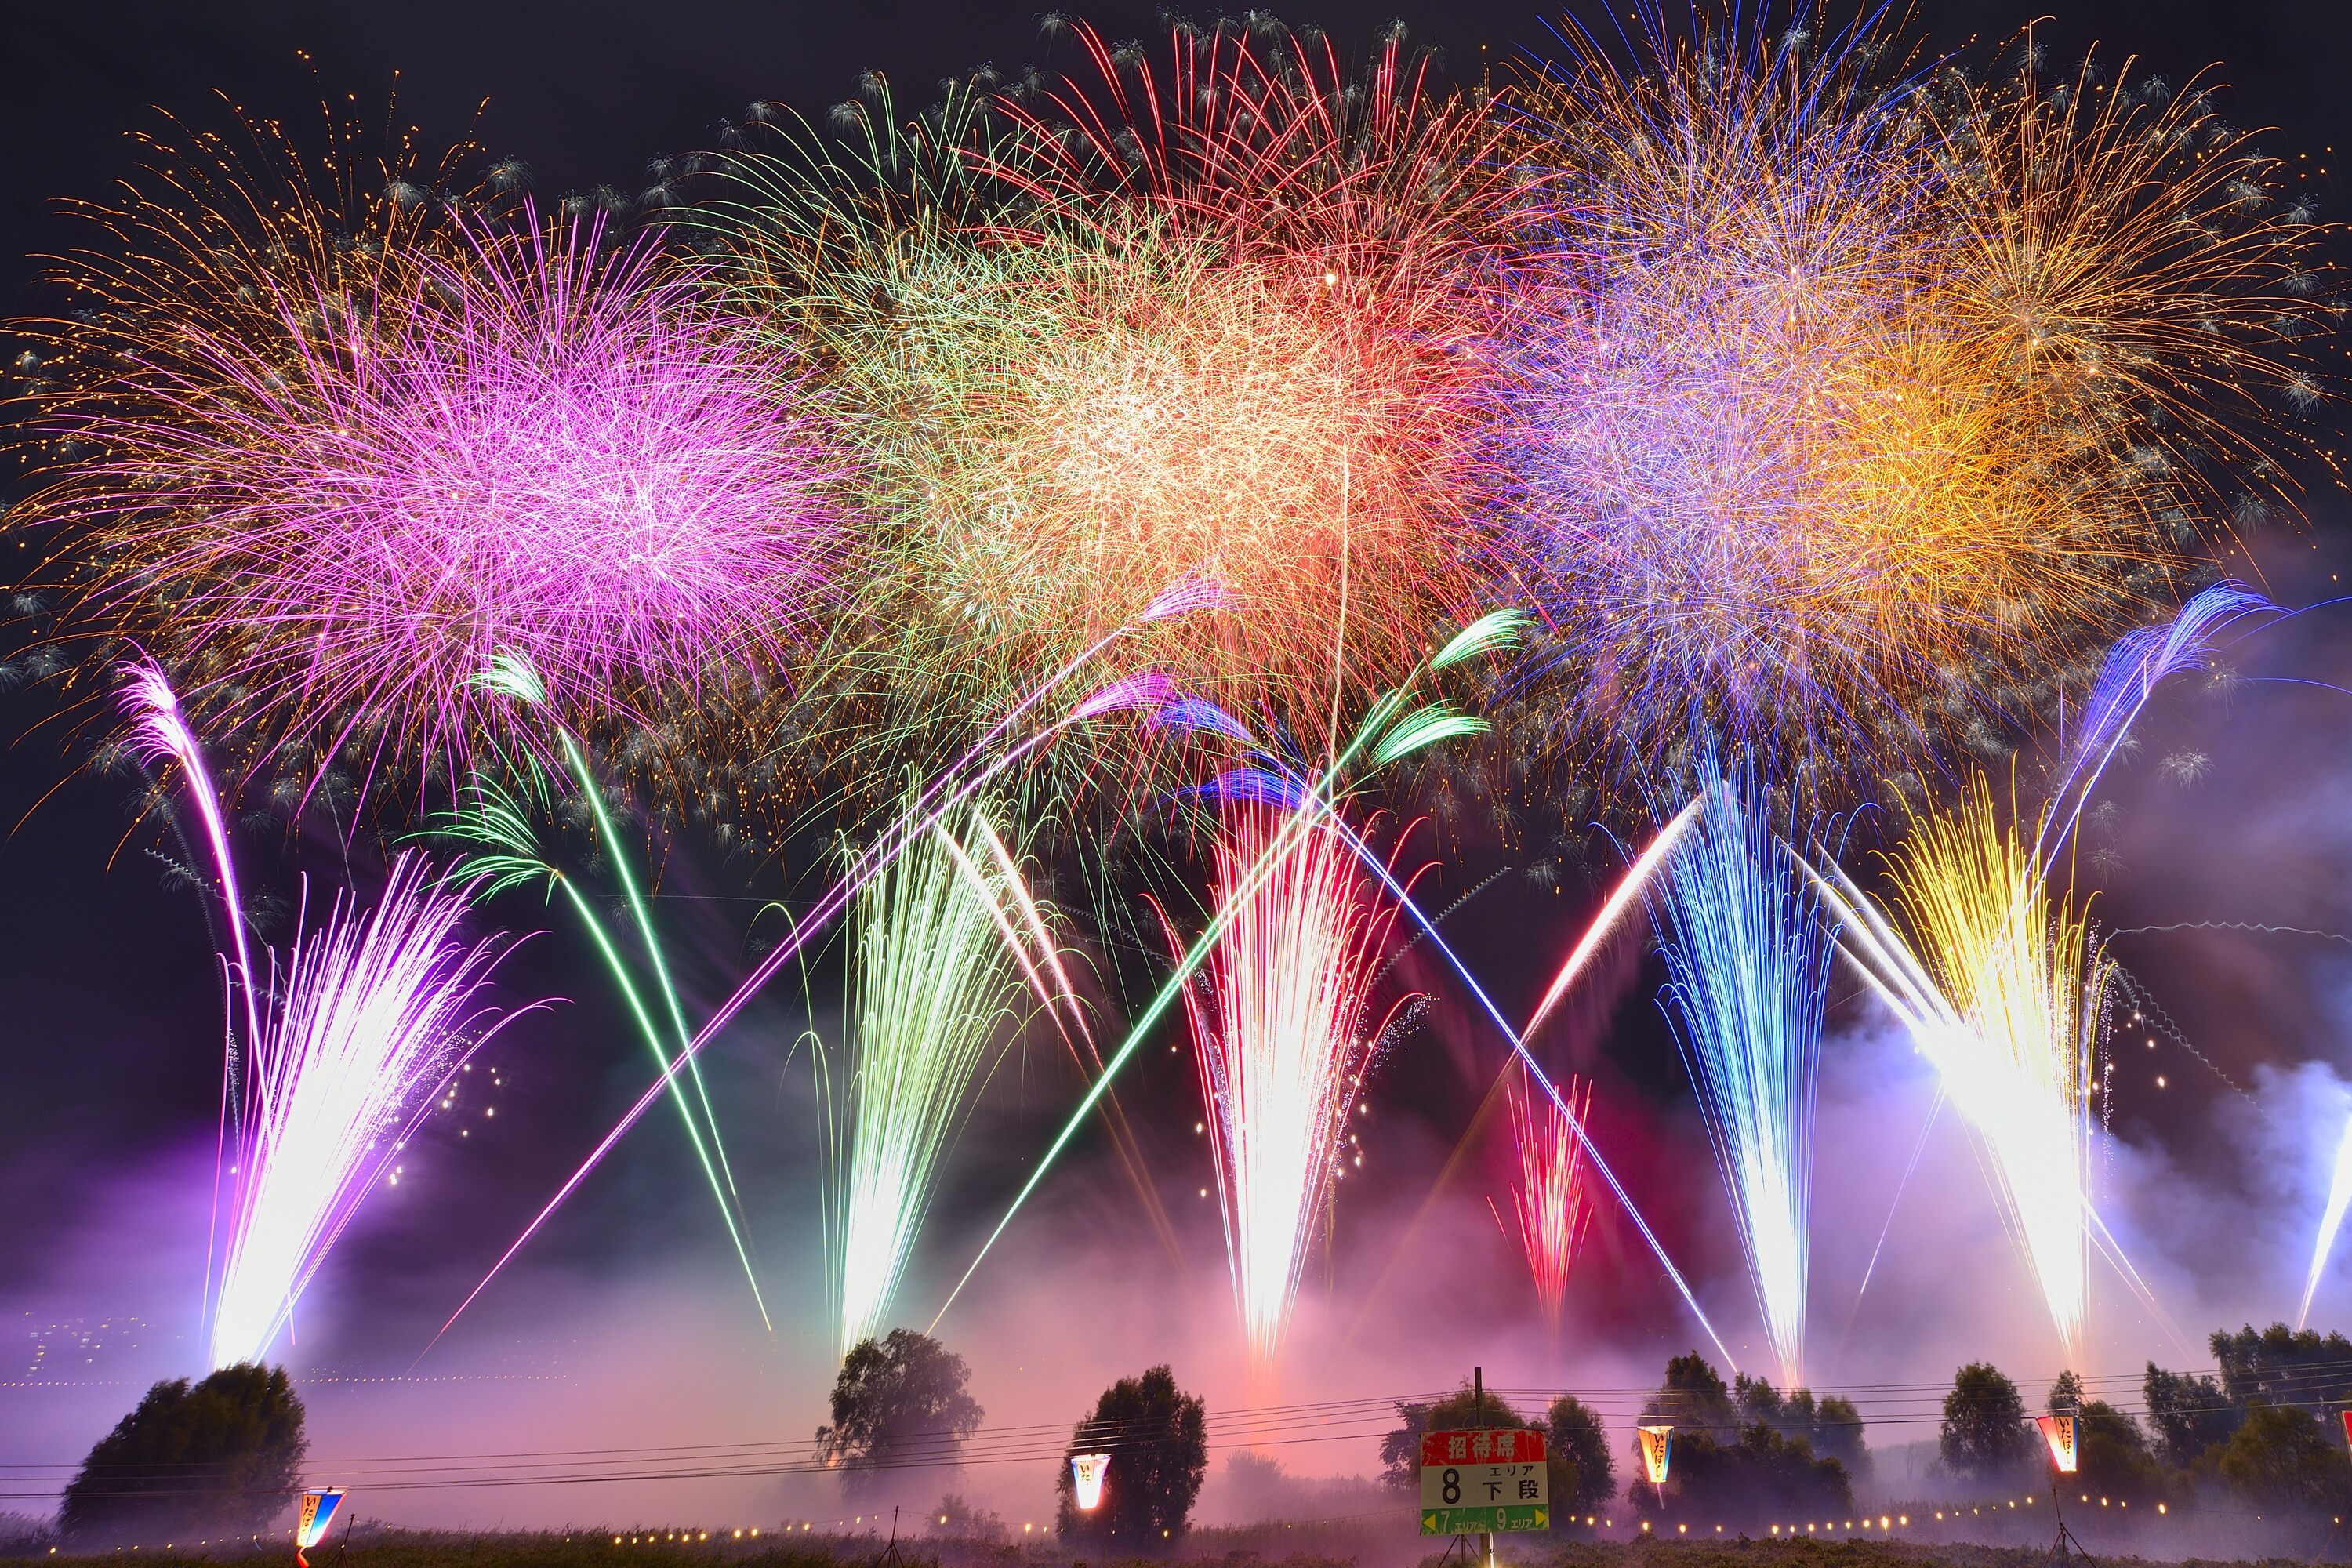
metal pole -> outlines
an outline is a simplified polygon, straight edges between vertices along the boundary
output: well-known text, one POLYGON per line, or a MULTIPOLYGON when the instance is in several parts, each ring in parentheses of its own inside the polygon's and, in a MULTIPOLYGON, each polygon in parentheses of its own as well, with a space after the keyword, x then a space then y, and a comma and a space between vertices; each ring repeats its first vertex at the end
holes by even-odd
MULTIPOLYGON (((1483 1399, 1483 1367, 1474 1367, 1474 1426, 1479 1430, 1484 1430, 1486 1426, 1483 1399)), ((1480 1536, 1482 1560, 1486 1568, 1494 1568, 1494 1537, 1492 1531, 1482 1531, 1480 1536)))

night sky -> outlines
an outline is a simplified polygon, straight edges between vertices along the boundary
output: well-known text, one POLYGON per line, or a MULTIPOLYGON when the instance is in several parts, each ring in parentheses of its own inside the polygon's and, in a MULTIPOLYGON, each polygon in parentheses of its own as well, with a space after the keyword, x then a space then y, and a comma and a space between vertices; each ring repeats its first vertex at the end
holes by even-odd
MULTIPOLYGON (((299 123, 324 95, 379 112, 397 80, 398 114, 431 144, 467 136, 530 164, 542 199, 604 183, 636 191, 649 158, 707 147, 759 99, 816 114, 878 67, 916 103, 938 78, 983 63, 1071 67, 1027 5, 482 3, 33 5, 5 0, 0 26, 0 312, 38 309, 33 255, 74 242, 58 199, 104 195, 159 105, 202 126, 225 122, 219 100, 299 123)), ((173 878, 179 846, 133 826, 140 777, 79 773, 94 731, 74 694, 43 684, 0 700, 0 1460, 70 1459, 154 1376, 199 1370, 194 1319, 220 1075, 220 987, 205 898, 173 878), (89 1360, 90 1387, 24 1392, 12 1378, 68 1379, 36 1335, 136 1315, 148 1326, 89 1360)), ((702 1403, 706 1423, 806 1436, 825 1374, 812 1227, 814 1171, 801 1002, 781 983, 711 1054, 789 1324, 764 1346, 674 1121, 651 1117, 519 1268, 420 1370, 556 1379, 569 1400, 536 1405, 530 1384, 502 1430, 583 1423, 618 1443, 666 1390, 702 1403)), ((2179 1025, 2154 1047, 2121 1041, 2108 1167, 2130 1232, 2193 1339, 2225 1315, 2292 1315, 2307 1240, 2316 1109, 2352 1071, 2352 945, 2321 937, 2204 932, 2119 937, 2118 954, 2179 1025)), ((402 1374, 447 1313, 647 1077, 570 929, 527 897, 497 907, 510 928, 544 930, 501 974, 501 1000, 569 999, 509 1031, 473 1071, 467 1110, 425 1134, 415 1178, 367 1210, 331 1267, 294 1363, 315 1374, 402 1374)), ((2297 680, 2352 688, 2352 605, 2306 615, 2233 653, 2234 689, 2173 694, 2152 713, 2144 757, 2107 791, 2122 808, 2121 869, 2101 882, 2111 929, 2209 921, 2352 931, 2352 697, 2297 680), (2209 754, 2211 771, 2186 790, 2147 763, 2184 748, 2209 754)), ((978 1363, 993 1419, 1067 1417, 1072 1397, 1162 1354, 1192 1355, 1190 1376, 1238 1404, 1249 1391, 1211 1365, 1229 1322, 1213 1212, 1190 1202, 1185 1275, 1165 1275, 1102 1151, 1087 1146, 943 1332, 978 1363), (986 1363, 1054 1353, 1053 1314, 1120 1302, 1099 1356, 1071 1350, 1050 1378, 1014 1380, 986 1363), (1139 1279, 1194 1308, 1133 1306, 1139 1279)), ((1823 1223, 1815 1258, 1822 1381, 1948 1376, 1951 1359, 2002 1352, 2036 1377, 2057 1370, 2023 1285, 2002 1329, 1927 1304, 1956 1254, 1891 1242, 1885 1300, 1848 1320, 1853 1291, 1925 1109, 1916 1067, 1840 1005, 1825 1065, 1823 1223)), ((1597 1076, 1596 1130, 1738 1344, 1761 1342, 1683 1068, 1653 1004, 1660 966, 1633 945, 1617 961, 1613 998, 1558 1039, 1559 1067, 1597 1076)), ((2115 0, 2066 5, 2042 33, 2061 61, 2094 40, 2178 81, 2217 61, 2235 121, 2279 127, 2267 147, 2331 163, 2352 71, 2352 20, 2334 0, 2115 0)), ((1375 1280, 1499 1062, 1443 973, 1415 960, 1407 969, 1441 1004, 1369 1091, 1377 1154, 1346 1204, 1330 1280, 1375 1280)), ((1040 1051, 967 1132, 910 1297, 935 1302, 1075 1093, 1067 1066, 1040 1051)), ((1524 1377, 1644 1378, 1694 1334, 1631 1233, 1605 1214, 1576 1302, 1589 1358, 1531 1355, 1524 1377)), ((706 1005, 749 963, 757 901, 814 892, 813 868, 730 865, 682 840, 666 867, 662 916, 706 1005)), ((1521 1016, 1577 929, 1589 890, 1509 878, 1463 911, 1460 946, 1521 1016)), ((1354 50, 1396 14, 1461 79, 1545 41, 1543 18, 1519 3, 1327 4, 1283 16, 1323 25, 1354 50)), ((1410 1351, 1412 1284, 1364 1305, 1375 1326, 1297 1373, 1299 1388, 1408 1392, 1452 1380, 1451 1361, 1410 1351)), ((2346 497, 2315 484, 2305 523, 2253 535, 2243 562, 2284 605, 2328 599, 2352 567, 2346 497)), ((1155 1047, 1128 1086, 1171 1209, 1209 1179, 1190 1058, 1155 1047)), ((241 849, 286 938, 307 870, 315 906, 341 883, 337 844, 248 832, 241 849)), ((2002 1245, 1963 1144, 1947 1129, 1902 1234, 1950 1214, 1996 1272, 2002 1245)), ((1482 1202, 1501 1186, 1481 1165, 1444 1199, 1429 1257, 1495 1282, 1517 1279, 1482 1202)), ((1939 52, 2005 37, 2035 12, 2011 0, 1924 0, 1914 26, 1939 52)), ((320 1390, 326 1431, 436 1433, 436 1410, 398 1390, 366 1406, 320 1390)), ((2099 1371, 2190 1359, 2139 1324, 2102 1343, 2099 1371)), ((1080 11, 1114 38, 1161 31, 1149 8, 1107 4, 1080 11)), ((1496 1303, 1481 1321, 1498 1345, 1521 1344, 1528 1314, 1496 1303)), ((1440 870, 1438 908, 1499 861, 1440 870)), ((1340 1472, 1371 1465, 1351 1450, 1297 1462, 1340 1472)), ((2336 1319, 2352 1328, 2352 1270, 2332 1288, 2336 1319)), ((2342 220, 2341 191, 2322 181, 2323 218, 2342 220)))

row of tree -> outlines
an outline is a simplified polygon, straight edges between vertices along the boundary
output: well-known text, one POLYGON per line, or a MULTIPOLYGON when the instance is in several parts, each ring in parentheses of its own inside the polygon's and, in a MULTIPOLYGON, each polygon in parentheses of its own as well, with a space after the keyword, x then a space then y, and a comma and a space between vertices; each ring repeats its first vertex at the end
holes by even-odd
POLYGON ((1562 1395, 1553 1401, 1540 1422, 1529 1421, 1494 1394, 1478 1393, 1467 1383, 1444 1399, 1430 1403, 1400 1402, 1395 1405, 1402 1424, 1384 1436, 1381 1448, 1383 1483, 1395 1491, 1419 1497, 1422 1437, 1426 1432, 1485 1428, 1499 1430, 1542 1430, 1546 1436, 1548 1493, 1554 1510, 1563 1515, 1587 1511, 1612 1499, 1617 1489, 1613 1463, 1601 1419, 1573 1396, 1562 1395))
MULTIPOLYGON (((2078 1415, 2079 1486, 2098 1495, 2143 1503, 2223 1494, 2266 1511, 2352 1512, 2352 1466, 2336 1423, 2352 1403, 2352 1340, 2276 1325, 2210 1336, 2218 1374, 2179 1373, 2147 1364, 2139 1415, 2095 1397, 2071 1371, 2055 1381, 2046 1408, 2078 1415)), ((297 1489, 305 1448, 302 1406, 282 1370, 240 1365, 202 1380, 159 1383, 90 1453, 64 1494, 58 1531, 73 1548, 256 1532, 272 1526, 297 1489)), ((1864 1422, 1852 1401, 1740 1376, 1728 1383, 1697 1352, 1673 1357, 1642 1415, 1675 1426, 1673 1463, 1663 1490, 1637 1479, 1627 1492, 1637 1514, 1730 1524, 1851 1512, 1853 1485, 1871 1470, 1864 1422)), ((1113 1459, 1099 1507, 1079 1510, 1067 1462, 1057 1464, 1058 1526, 1066 1537, 1146 1550, 1181 1539, 1207 1470, 1205 1406, 1161 1365, 1111 1384, 1073 1432, 1067 1454, 1109 1453, 1113 1459)), ((927 1335, 903 1330, 856 1345, 844 1360, 817 1444, 853 1497, 880 1494, 898 1470, 951 1463, 982 1420, 963 1360, 927 1335)), ((1421 1436, 1427 1431, 1484 1426, 1545 1431, 1551 1505, 1561 1517, 1595 1512, 1618 1496, 1615 1461, 1601 1417, 1573 1396, 1561 1395, 1535 1421, 1466 1385, 1443 1400, 1397 1405, 1399 1423, 1380 1447, 1385 1484, 1417 1493, 1421 1436)), ((2045 1474, 2047 1461, 2017 1385, 1990 1363, 1960 1367, 1943 1403, 1938 1450, 1948 1484, 2005 1491, 2045 1474)), ((983 1531, 987 1516, 951 1497, 942 1508, 955 1527, 983 1531)))
MULTIPOLYGON (((1108 1453, 1112 1458, 1101 1500, 1093 1510, 1076 1508, 1072 1470, 1066 1459, 1056 1466, 1057 1525, 1066 1537, 1139 1550, 1169 1546, 1184 1536, 1208 1467, 1204 1401, 1180 1389, 1166 1364, 1112 1384, 1074 1431, 1066 1454, 1108 1453)), ((815 1432, 820 1452, 839 1469, 851 1497, 878 1494, 889 1487, 896 1469, 948 1462, 981 1423, 982 1410, 969 1394, 969 1369, 963 1359, 927 1335, 903 1329, 857 1344, 845 1357, 831 1397, 831 1420, 815 1432)), ((960 1534, 984 1536, 1002 1532, 999 1521, 952 1492, 940 1505, 940 1526, 960 1534)))
MULTIPOLYGON (((2217 1493, 2262 1511, 2307 1511, 2338 1515, 2352 1508, 2352 1462, 2337 1423, 2352 1401, 2352 1342, 2340 1334, 2291 1330, 2282 1322, 2263 1331, 2215 1331, 2209 1340, 2220 1375, 2173 1373, 2147 1363, 2141 1388, 2144 1418, 2089 1394, 2076 1373, 2062 1373, 2045 1402, 2047 1411, 2077 1415, 2078 1481, 2084 1490, 2134 1502, 2187 1502, 2217 1493)), ((1963 1481, 2002 1489, 2041 1475, 2047 1462, 2016 1385, 1990 1363, 1961 1367, 1944 1405, 1939 1449, 1945 1469, 1963 1481)))
MULTIPOLYGON (((1836 1396, 1818 1399, 1807 1389, 1783 1394, 1763 1380, 1740 1376, 1729 1385, 1703 1356, 1694 1352, 1669 1360, 1664 1381, 1643 1405, 1643 1419, 1670 1422, 1675 1428, 1673 1463, 1664 1494, 1643 1479, 1634 1480, 1628 1496, 1637 1512, 1652 1515, 1702 1514, 1712 1522, 1781 1517, 1791 1508, 1822 1513, 1851 1507, 1853 1478, 1868 1463, 1861 1419, 1851 1401, 1836 1396)), ((1491 1394, 1481 1395, 1467 1385, 1435 1404, 1399 1403, 1400 1424, 1381 1442, 1382 1480, 1395 1491, 1418 1493, 1421 1436, 1429 1430, 1540 1427, 1547 1435, 1548 1491, 1555 1512, 1563 1517, 1594 1513, 1619 1494, 1614 1460, 1601 1417, 1572 1395, 1559 1396, 1539 1422, 1530 1421, 1491 1394)))

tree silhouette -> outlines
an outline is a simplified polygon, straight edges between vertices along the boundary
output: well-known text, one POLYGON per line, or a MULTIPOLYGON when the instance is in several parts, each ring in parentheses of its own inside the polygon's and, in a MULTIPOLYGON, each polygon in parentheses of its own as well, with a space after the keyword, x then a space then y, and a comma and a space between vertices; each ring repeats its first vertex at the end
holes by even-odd
POLYGON ((2352 1508, 2352 1467, 2342 1447, 2309 1410, 2289 1405, 2255 1405, 2221 1453, 2217 1469, 2231 1489, 2261 1509, 2338 1515, 2352 1508))
POLYGON ((1513 1430, 1527 1429, 1531 1424, 1491 1391, 1480 1397, 1467 1380, 1454 1394, 1433 1403, 1395 1402, 1401 1425, 1384 1436, 1381 1449, 1383 1485, 1400 1492, 1419 1497, 1422 1438, 1426 1432, 1475 1429, 1513 1430))
POLYGON ((2148 1420, 2167 1463, 2185 1469, 2210 1450, 2228 1442, 2244 1418, 2243 1409, 2230 1399, 2215 1378, 2193 1373, 2175 1373, 2158 1368, 2152 1361, 2147 1363, 2142 1390, 2148 1420))
POLYGON ((193 1385, 185 1379, 157 1383, 111 1432, 94 1446, 63 1495, 58 1528, 66 1544, 77 1552, 126 1545, 157 1545, 187 1534, 245 1535, 260 1532, 296 1497, 305 1451, 304 1409, 283 1370, 246 1363, 222 1369, 193 1385))
POLYGON ((1606 1434, 1598 1415, 1572 1396, 1564 1394, 1554 1400, 1548 1412, 1548 1486, 1552 1511, 1562 1517, 1594 1510, 1612 1500, 1617 1491, 1613 1463, 1606 1434))
POLYGON ((968 1393, 969 1370, 965 1362, 929 1336, 898 1328, 883 1339, 860 1341, 845 1356, 831 1397, 831 1422, 818 1428, 814 1437, 825 1460, 842 1468, 845 1489, 860 1496, 879 1489, 891 1468, 916 1462, 930 1465, 952 1463, 983 1415, 968 1393))
POLYGON ((1056 1470, 1057 1527, 1064 1537, 1095 1541, 1132 1550, 1165 1549, 1182 1538, 1205 1475, 1207 1463, 1204 1402, 1178 1389, 1169 1367, 1163 1364, 1114 1384, 1102 1394, 1092 1415, 1077 1424, 1068 1454, 1109 1453, 1111 1460, 1098 1506, 1090 1511, 1076 1509, 1073 1477, 1066 1458, 1056 1470))
POLYGON ((2014 1384, 1989 1363, 1971 1363, 1957 1371, 1953 1389, 1944 1399, 1939 1449, 1944 1464, 1958 1477, 1976 1482, 1997 1483, 2013 1479, 2031 1460, 2033 1438, 2026 1423, 2023 1403, 2014 1384))

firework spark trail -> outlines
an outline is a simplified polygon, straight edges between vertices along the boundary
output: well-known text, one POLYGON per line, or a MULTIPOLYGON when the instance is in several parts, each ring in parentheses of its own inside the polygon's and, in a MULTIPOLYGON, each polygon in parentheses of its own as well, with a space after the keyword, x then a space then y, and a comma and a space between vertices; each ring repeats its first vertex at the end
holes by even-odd
MULTIPOLYGON (((602 1140, 464 1300, 420 1354, 420 1361, 542 1226, 702 1050, 773 974, 801 951, 888 862, 1002 773, 1078 723, 1165 700, 1165 682, 1149 673, 1119 679, 1092 692, 1050 725, 1010 748, 974 774, 958 779, 1024 714, 1118 641, 1129 628, 1122 627, 1100 638, 1030 690, 986 731, 976 744, 931 782, 917 798, 918 820, 904 816, 890 826, 773 952, 746 978, 602 1140)), ((1213 585, 1188 580, 1169 587, 1147 607, 1146 618, 1185 614, 1213 606, 1218 601, 1213 585)))
POLYGON ((1812 1155, 1825 983, 1834 943, 1810 881, 1793 868, 1768 820, 1755 775, 1728 778, 1709 765, 1701 775, 1705 810, 1675 855, 1654 900, 1665 942, 1668 983, 1662 1000, 1694 1080, 1739 1229, 1750 1277, 1786 1386, 1801 1386, 1807 1300, 1812 1155))
POLYGON ((1518 1235, 1548 1325, 1556 1336, 1559 1327, 1566 1286, 1579 1245, 1593 1213, 1583 1189, 1580 1141, 1572 1129, 1582 1126, 1590 1112, 1591 1090, 1571 1079, 1564 1093, 1565 1107, 1538 1103, 1515 1087, 1507 1089, 1509 1120, 1518 1172, 1511 1191, 1518 1235))
POLYGON ((248 1048, 260 1038, 260 1026, 244 914, 219 797, 172 685, 152 661, 140 661, 118 667, 124 687, 120 701, 122 711, 132 720, 131 743, 144 761, 152 763, 168 755, 180 763, 187 777, 190 795, 203 821, 207 844, 216 868, 247 1016, 248 1048))
MULTIPOLYGON (((1366 899, 1352 848, 1335 833, 1313 826, 1293 836, 1268 808, 1250 806, 1215 845, 1215 898, 1228 926, 1210 962, 1210 997, 1182 989, 1207 1110, 1234 1288, 1249 1349, 1261 1364, 1271 1365, 1287 1323, 1313 1231, 1337 1173, 1340 1142, 1377 1041, 1395 1015, 1368 1028, 1375 969, 1396 911, 1378 910, 1366 899)), ((1171 958, 1181 963, 1182 943, 1162 913, 1171 958)))
POLYGON ((507 947, 493 938, 465 946, 457 936, 469 889, 429 878, 424 860, 404 855, 394 860, 383 895, 369 915, 339 899, 324 928, 295 943, 268 1029, 256 1043, 244 1091, 244 1117, 236 1149, 236 1186, 209 1349, 215 1367, 261 1359, 367 1193, 387 1172, 447 1076, 488 1035, 461 1047, 455 1038, 474 1023, 465 1010, 507 947))
POLYGON ((1865 979, 1910 1029, 1916 1047, 1937 1068, 1943 1089, 1981 1142, 1999 1211, 2043 1295, 2070 1363, 2081 1359, 2092 1220, 2088 1185, 2093 1068, 2108 963, 2092 943, 2086 916, 2046 893, 2048 868, 2013 827, 2003 831, 1996 817, 1990 784, 1979 776, 1952 814, 1919 818, 1892 865, 1897 901, 1916 934, 1916 949, 1905 942, 1838 871, 1815 883, 1844 926, 1842 943, 1865 979))
MULTIPOLYGON (((667 1069, 672 1059, 628 965, 605 931, 603 919, 572 879, 549 861, 541 850, 531 817, 520 802, 491 779, 477 775, 461 805, 443 825, 446 835, 472 846, 462 868, 477 879, 477 898, 486 899, 511 887, 540 883, 551 892, 560 889, 619 990, 639 1033, 657 1064, 667 1069)), ((704 1173, 764 1325, 773 1330, 730 1181, 711 1153, 720 1134, 708 1098, 698 1094, 702 1115, 673 1078, 669 1089, 697 1161, 704 1173)), ((571 736, 558 726, 558 733, 578 772, 575 781, 591 801, 614 864, 625 867, 590 774, 571 736)), ((642 942, 658 955, 659 938, 641 900, 631 900, 642 942)), ((530 687, 529 667, 518 663, 501 665, 497 679, 512 683, 518 696, 530 687)), ((542 776, 526 761, 520 775, 534 787, 542 816, 551 805, 542 776)), ((664 967, 656 963, 656 976, 675 1019, 679 1010, 664 967)))
POLYGON ((2327 1200, 2315 1234, 2313 1254, 2298 1312, 2297 1330, 2304 1326, 2348 1208, 2352 1210, 2352 1121, 2347 1121, 2334 1165, 2327 1200))
POLYGON ((1624 915, 1642 896, 1654 872, 1675 850, 1705 807, 1705 795, 1695 795, 1643 851, 1596 914, 1564 963, 1519 1035, 1529 1037, 1559 1004, 1605 942, 1616 931, 1624 915))
POLYGON ((845 1114, 837 1119, 827 1206, 828 1266, 835 1289, 835 1346, 842 1352, 884 1329, 938 1184, 942 1160, 970 1107, 971 1094, 1011 1045, 1012 1002, 1025 980, 1049 1008, 1070 999, 1048 981, 1043 964, 1059 969, 1042 921, 1029 931, 1013 924, 1026 894, 1019 867, 980 806, 959 826, 937 826, 857 893, 845 1114), (1032 934, 1044 944, 1034 956, 1023 949, 1032 934))
POLYGON ((2278 611, 2267 598, 2238 584, 2226 581, 2200 592, 2163 625, 2135 629, 2118 639, 2110 651, 2085 701, 2053 799, 2062 804, 2063 816, 2053 811, 2037 843, 2037 853, 2045 860, 2053 858, 2068 839, 2092 792, 2159 684, 2171 674, 2211 665, 2215 637, 2250 616, 2278 611))
MULTIPOLYGON (((1568 1109, 1517 1032, 1385 863, 1325 805, 1342 773, 1376 736, 1387 735, 1374 757, 1394 760, 1401 739, 1425 744, 1459 732, 1460 716, 1425 709, 1403 714, 1406 687, 1381 697, 1350 741, 1319 773, 1301 779, 1278 759, 1262 756, 1274 769, 1258 771, 1273 790, 1258 798, 1285 805, 1291 813, 1285 828, 1316 819, 1318 813, 1344 837, 1402 909, 1444 955, 1514 1051, 1564 1115, 1568 1109)), ((1129 1034, 1047 1150, 929 1326, 936 1327, 1069 1142, 1087 1114, 1173 1002, 1223 931, 1222 911, 1178 962, 1168 982, 1131 1023, 1129 1034)), ((1693 1290, 1582 1124, 1571 1117, 1570 1123, 1582 1149, 1728 1366, 1737 1368, 1738 1359, 1712 1326, 1693 1290)), ((1497 611, 1471 625, 1426 662, 1423 671, 1437 671, 1512 645, 1526 621, 1517 611, 1497 611)), ((1248 743, 1246 730, 1208 704, 1195 704, 1184 721, 1248 743)), ((1640 891, 1641 879, 1656 862, 1647 852, 1604 906, 1604 919, 1640 891)), ((1600 945, 1590 934, 1577 951, 1587 963, 1600 945)), ((1577 973, 1572 963, 1554 989, 1563 993, 1577 973)), ((1263 856, 1252 876, 1264 876, 1269 862, 1263 856)))

